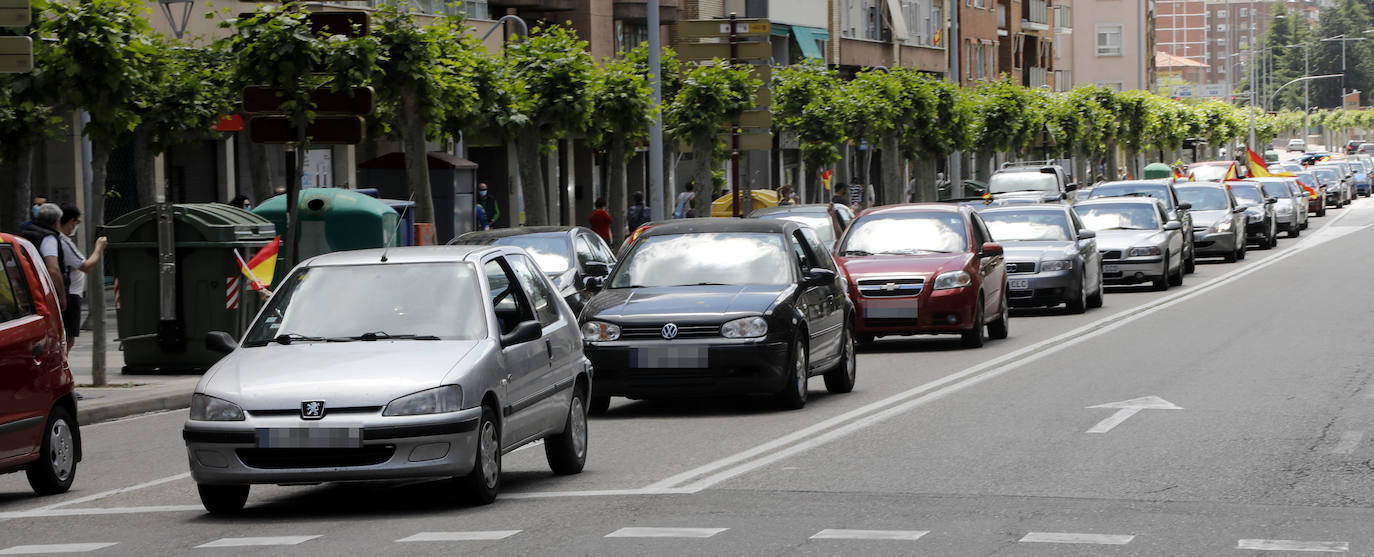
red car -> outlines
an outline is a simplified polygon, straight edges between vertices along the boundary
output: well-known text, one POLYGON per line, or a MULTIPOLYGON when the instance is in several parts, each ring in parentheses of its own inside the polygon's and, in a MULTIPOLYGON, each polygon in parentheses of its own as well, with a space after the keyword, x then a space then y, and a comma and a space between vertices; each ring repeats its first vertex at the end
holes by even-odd
POLYGON ((987 337, 1002 339, 1008 336, 1007 279, 1002 247, 994 242, 979 214, 964 204, 923 203, 886 206, 867 210, 854 220, 838 244, 836 259, 844 273, 857 314, 856 333, 858 341, 868 343, 881 336, 928 334, 960 334, 966 347, 982 347, 987 337))
POLYGON ((77 422, 73 380, 66 356, 63 324, 54 287, 38 252, 29 242, 12 235, 0 233, 0 474, 25 470, 31 487, 39 494, 63 493, 70 488, 81 456, 80 434, 77 422))

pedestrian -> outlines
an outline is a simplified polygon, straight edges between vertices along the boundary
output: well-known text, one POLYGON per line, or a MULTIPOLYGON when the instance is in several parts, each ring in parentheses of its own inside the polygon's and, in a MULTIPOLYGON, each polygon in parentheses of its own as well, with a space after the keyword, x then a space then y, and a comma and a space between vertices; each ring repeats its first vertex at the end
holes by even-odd
POLYGON ((247 196, 240 194, 231 199, 228 204, 236 208, 242 209, 246 211, 251 209, 251 202, 247 196))
POLYGON ((479 203, 474 205, 474 213, 476 221, 476 230, 490 230, 490 221, 483 206, 479 203))
POLYGON ((497 222, 500 216, 500 212, 499 205, 494 196, 488 193, 488 187, 486 183, 478 183, 478 202, 484 209, 489 224, 488 229, 497 222))
POLYGON ((30 224, 20 231, 20 235, 38 247, 49 275, 54 284, 61 311, 65 313, 67 309, 67 297, 59 294, 68 292, 67 285, 70 281, 64 278, 62 253, 65 249, 59 239, 60 234, 58 230, 63 213, 61 207, 52 203, 44 203, 38 207, 30 224))
POLYGON ((589 217, 590 228, 601 237, 608 245, 612 243, 611 232, 611 227, 613 223, 611 215, 606 210, 607 202, 604 197, 597 197, 594 203, 595 208, 591 213, 589 217))
POLYGON ((695 195, 693 183, 689 183, 684 187, 684 191, 677 198, 673 214, 673 218, 679 219, 682 218, 690 218, 695 216, 695 211, 693 207, 695 195))
POLYGON ((849 197, 848 201, 851 208, 857 211, 861 210, 867 206, 868 199, 866 188, 861 184, 857 178, 852 178, 849 183, 847 191, 849 197))
POLYGON ((31 203, 29 219, 20 225, 20 229, 21 231, 29 227, 32 223, 37 214, 39 207, 47 202, 47 200, 45 196, 41 194, 35 194, 31 199, 31 203))
POLYGON ((796 204, 796 196, 794 192, 794 187, 790 185, 783 185, 778 190, 778 206, 787 206, 796 204))
POLYGON ((69 205, 61 207, 62 213, 60 224, 60 238, 63 248, 63 269, 67 274, 67 306, 63 316, 67 339, 67 351, 70 351, 80 331, 81 313, 86 284, 86 274, 95 270, 107 245, 107 239, 103 236, 96 239, 92 252, 88 257, 83 255, 73 239, 77 232, 81 219, 81 211, 77 208, 69 205))
POLYGON ((637 191, 632 194, 632 205, 628 208, 627 215, 627 220, 628 232, 632 233, 644 224, 650 221, 650 210, 644 202, 644 197, 642 192, 637 191))

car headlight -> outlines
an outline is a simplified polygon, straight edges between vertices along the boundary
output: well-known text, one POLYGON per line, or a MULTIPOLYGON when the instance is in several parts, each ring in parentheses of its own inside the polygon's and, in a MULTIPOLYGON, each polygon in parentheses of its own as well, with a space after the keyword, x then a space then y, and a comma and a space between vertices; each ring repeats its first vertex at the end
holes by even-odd
POLYGON ((971 276, 965 271, 960 270, 958 271, 952 271, 939 274, 935 279, 933 289, 935 290, 952 289, 965 287, 971 284, 971 276))
POLYGON ((1048 259, 1040 261, 1040 269, 1042 272, 1063 271, 1072 270, 1074 267, 1074 260, 1056 260, 1048 259))
POLYGON ((1247 223, 1257 223, 1263 221, 1263 215, 1255 213, 1247 212, 1247 223))
POLYGON ((581 330, 584 341, 613 341, 620 338, 621 331, 621 327, 615 324, 596 321, 591 321, 581 325, 581 330))
POLYGON ((1233 225, 1233 221, 1229 219, 1224 219, 1214 224, 1211 228, 1211 232, 1227 232, 1232 230, 1233 225))
POLYGON ((721 335, 727 338, 755 338, 765 336, 768 331, 768 326, 767 322, 764 318, 757 316, 733 320, 725 323, 721 327, 721 335))
POLYGON ((1279 214, 1291 214, 1294 212, 1294 208, 1291 205, 1285 204, 1277 207, 1275 211, 1279 214))
POLYGON ((190 405, 189 419, 195 421, 243 421, 245 417, 243 410, 237 405, 225 400, 198 393, 194 393, 190 405))
POLYGON ((418 392, 398 398, 388 403, 383 411, 383 416, 408 416, 454 412, 460 409, 462 401, 462 389, 456 385, 446 385, 439 387, 418 392))
POLYGON ((1157 256, 1161 254, 1161 250, 1157 247, 1153 246, 1142 246, 1140 247, 1133 247, 1128 250, 1128 257, 1157 256))

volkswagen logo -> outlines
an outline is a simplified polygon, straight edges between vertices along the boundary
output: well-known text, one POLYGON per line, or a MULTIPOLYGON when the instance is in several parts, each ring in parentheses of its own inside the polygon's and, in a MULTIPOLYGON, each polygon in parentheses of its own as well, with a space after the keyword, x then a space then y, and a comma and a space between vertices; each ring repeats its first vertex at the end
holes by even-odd
POLYGON ((679 334, 679 330, 677 325, 673 323, 668 323, 662 327, 661 334, 664 339, 671 339, 675 338, 679 334))
POLYGON ((324 418, 325 406, 325 401, 303 401, 301 404, 301 418, 307 420, 317 420, 324 418))

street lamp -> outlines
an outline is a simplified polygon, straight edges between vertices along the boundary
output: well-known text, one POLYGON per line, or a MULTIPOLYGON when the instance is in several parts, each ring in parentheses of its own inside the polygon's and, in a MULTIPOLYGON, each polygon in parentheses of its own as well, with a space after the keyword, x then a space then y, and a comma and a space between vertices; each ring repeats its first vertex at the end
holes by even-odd
MULTIPOLYGON (((1303 92, 1304 114, 1303 122, 1304 128, 1302 141, 1306 142, 1309 131, 1310 94, 1309 80, 1304 80, 1303 92)), ((1284 45, 1283 48, 1303 48, 1304 56, 1304 78, 1310 77, 1310 52, 1310 43, 1300 43, 1302 44, 1284 45)), ((1278 90, 1275 90, 1270 100, 1271 108, 1278 92, 1284 86, 1280 86, 1278 90)))
POLYGON ((177 39, 182 39, 188 26, 190 17, 194 6, 194 0, 159 0, 158 3, 168 21, 172 31, 177 39), (174 13, 175 10, 180 13, 174 13))
MULTIPOLYGON (((1362 41, 1367 39, 1363 37, 1348 37, 1345 33, 1331 37, 1320 39, 1320 41, 1325 42, 1339 41, 1341 44, 1341 59, 1342 63, 1341 72, 1342 77, 1341 82, 1341 91, 1342 103, 1345 94, 1346 94, 1344 74, 1346 73, 1346 42, 1353 41, 1362 41)), ((1363 33, 1368 33, 1374 30, 1367 30, 1363 33)))

